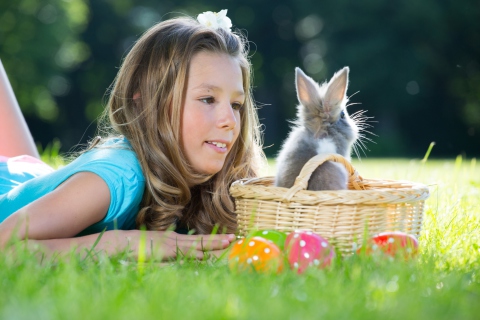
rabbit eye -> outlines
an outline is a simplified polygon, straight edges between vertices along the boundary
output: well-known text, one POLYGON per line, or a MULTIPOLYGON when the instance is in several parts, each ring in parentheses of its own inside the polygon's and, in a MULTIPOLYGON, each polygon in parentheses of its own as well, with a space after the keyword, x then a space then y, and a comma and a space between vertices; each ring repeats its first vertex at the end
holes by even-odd
POLYGON ((343 119, 345 118, 345 112, 343 111, 341 111, 340 118, 343 119))

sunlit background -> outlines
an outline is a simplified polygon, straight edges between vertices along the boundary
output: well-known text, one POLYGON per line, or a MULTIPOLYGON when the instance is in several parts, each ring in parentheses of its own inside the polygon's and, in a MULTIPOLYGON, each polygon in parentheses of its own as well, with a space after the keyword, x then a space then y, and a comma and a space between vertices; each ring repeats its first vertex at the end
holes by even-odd
POLYGON ((147 28, 160 21, 179 15, 195 16, 200 12, 227 9, 234 26, 249 36, 254 71, 254 95, 260 107, 259 114, 263 125, 265 152, 273 157, 289 131, 289 121, 295 117, 297 103, 294 85, 294 69, 297 65, 316 80, 322 82, 343 66, 349 66, 351 70, 348 94, 352 103, 362 103, 350 106, 348 111, 366 110, 373 126, 366 136, 374 141, 366 144, 368 157, 423 157, 431 141, 437 142, 431 155, 435 157, 452 157, 461 154, 467 157, 479 157, 480 150, 480 7, 477 0, 408 0, 404 1, 290 0, 267 1, 247 0, 186 1, 130 0, 0 0, 0 56, 35 139, 43 147, 59 137, 64 152, 92 138, 95 134, 97 117, 105 105, 107 88, 112 82, 123 58, 133 43, 147 28))

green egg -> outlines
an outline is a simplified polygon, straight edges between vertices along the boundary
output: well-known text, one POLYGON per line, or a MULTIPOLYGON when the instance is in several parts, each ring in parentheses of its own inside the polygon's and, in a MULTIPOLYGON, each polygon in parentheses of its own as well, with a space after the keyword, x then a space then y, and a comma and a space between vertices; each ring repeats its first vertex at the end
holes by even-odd
POLYGON ((270 241, 277 245, 283 252, 284 248, 285 242, 287 236, 286 233, 280 231, 274 230, 257 230, 248 235, 249 238, 252 237, 256 236, 261 237, 270 241))

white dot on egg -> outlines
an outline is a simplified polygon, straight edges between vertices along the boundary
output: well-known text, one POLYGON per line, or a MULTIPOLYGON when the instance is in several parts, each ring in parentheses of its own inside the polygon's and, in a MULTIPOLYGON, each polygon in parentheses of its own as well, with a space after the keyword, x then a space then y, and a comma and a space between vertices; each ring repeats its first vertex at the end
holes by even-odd
POLYGON ((308 230, 307 235, 312 235, 312 233, 313 232, 309 231, 308 230))
POLYGON ((268 234, 268 231, 263 231, 262 234, 264 235, 268 234))
POLYGON ((298 238, 300 236, 297 232, 296 234, 294 234, 293 238, 298 238))
POLYGON ((270 253, 270 248, 265 248, 264 251, 266 254, 270 253))
POLYGON ((388 237, 388 242, 390 243, 394 243, 395 239, 394 241, 394 238, 390 237, 389 239, 388 237))
POLYGON ((304 240, 301 240, 299 244, 300 246, 301 247, 305 247, 306 243, 304 240))
POLYGON ((299 267, 298 263, 296 261, 294 264, 294 268, 298 269, 299 267))
POLYGON ((241 240, 237 243, 240 244, 244 243, 243 242, 243 240, 241 240))
POLYGON ((253 260, 257 261, 259 258, 256 254, 254 257, 253 255, 253 260))
POLYGON ((318 266, 320 263, 318 259, 316 259, 313 261, 314 265, 318 266))
POLYGON ((249 247, 250 245, 251 247, 255 245, 255 243, 256 242, 252 241, 249 243, 249 247))
POLYGON ((252 259, 250 258, 247 259, 247 264, 251 264, 252 263, 252 259))
POLYGON ((327 244, 324 240, 321 244, 322 247, 326 248, 328 244, 327 244))
POLYGON ((304 257, 308 259, 309 257, 310 259, 310 256, 308 252, 306 253, 304 253, 304 257))

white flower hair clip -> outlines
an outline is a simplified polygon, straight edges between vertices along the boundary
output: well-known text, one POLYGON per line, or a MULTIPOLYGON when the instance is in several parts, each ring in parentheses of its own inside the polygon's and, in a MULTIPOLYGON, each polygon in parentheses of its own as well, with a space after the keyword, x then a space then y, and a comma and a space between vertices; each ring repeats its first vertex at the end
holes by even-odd
POLYGON ((220 28, 225 30, 230 31, 232 26, 231 19, 226 16, 227 12, 227 8, 218 12, 219 13, 209 11, 199 14, 197 17, 198 22, 203 25, 209 28, 216 29, 220 28))

